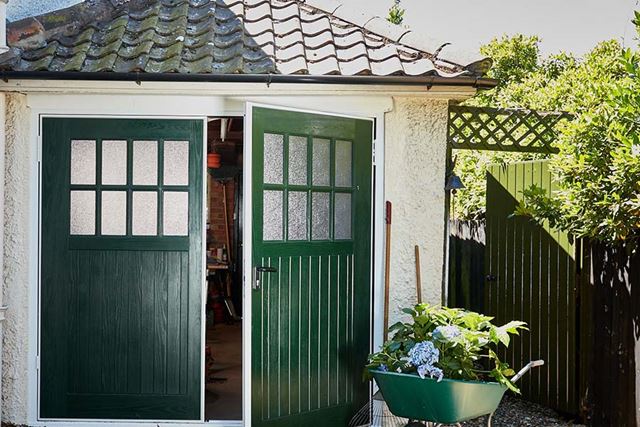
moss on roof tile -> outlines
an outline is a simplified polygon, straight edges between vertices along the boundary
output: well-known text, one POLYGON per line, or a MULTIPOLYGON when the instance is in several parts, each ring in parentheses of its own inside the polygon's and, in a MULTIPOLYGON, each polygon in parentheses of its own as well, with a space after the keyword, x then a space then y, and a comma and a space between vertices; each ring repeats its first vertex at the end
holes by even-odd
POLYGON ((91 58, 87 57, 83 65, 82 72, 98 72, 113 71, 113 67, 118 56, 115 52, 106 56, 98 58, 91 58))
POLYGON ((178 72, 180 68, 181 58, 180 56, 174 56, 158 60, 154 60, 151 56, 147 63, 144 71, 148 73, 171 73, 178 72))
POLYGON ((149 53, 149 57, 155 61, 161 61, 168 60, 174 57, 180 56, 183 50, 184 42, 176 42, 168 47, 162 47, 154 46, 149 53))

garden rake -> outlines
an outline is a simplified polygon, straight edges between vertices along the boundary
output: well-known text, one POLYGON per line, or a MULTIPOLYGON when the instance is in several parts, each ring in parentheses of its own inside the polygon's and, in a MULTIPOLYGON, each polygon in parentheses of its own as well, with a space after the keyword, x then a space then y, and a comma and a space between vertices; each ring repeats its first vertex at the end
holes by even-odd
MULTIPOLYGON (((371 400, 356 413, 349 423, 349 427, 398 427, 407 425, 408 420, 396 416, 391 413, 381 393, 379 391, 372 395, 371 400)), ((391 229, 392 207, 391 202, 386 201, 386 214, 385 221, 386 225, 385 264, 385 284, 384 307, 384 338, 386 342, 388 335, 389 303, 389 283, 391 240, 391 229)))
POLYGON ((349 427, 405 427, 408 423, 407 419, 398 417, 391 413, 380 392, 378 391, 373 395, 371 400, 357 412, 348 424, 349 427))

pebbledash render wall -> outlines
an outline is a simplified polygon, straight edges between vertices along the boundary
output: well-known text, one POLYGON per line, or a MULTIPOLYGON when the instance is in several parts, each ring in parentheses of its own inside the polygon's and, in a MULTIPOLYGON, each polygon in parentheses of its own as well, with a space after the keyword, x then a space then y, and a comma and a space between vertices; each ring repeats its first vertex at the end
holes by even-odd
POLYGON ((28 354, 29 330, 29 235, 37 230, 29 230, 30 188, 32 158, 32 146, 29 142, 29 121, 30 117, 26 95, 18 94, 7 94, 5 173, 6 184, 5 193, 4 282, 3 286, 4 302, 8 307, 3 329, 2 356, 2 423, 26 424, 28 409, 28 354))
POLYGON ((448 100, 433 100, 415 98, 394 98, 393 110, 385 115, 385 198, 392 203, 391 249, 390 256, 390 325, 403 318, 399 309, 417 304, 415 257, 415 245, 419 245, 420 251, 423 302, 441 304, 444 258, 445 214, 445 181, 447 157, 447 138, 448 100))

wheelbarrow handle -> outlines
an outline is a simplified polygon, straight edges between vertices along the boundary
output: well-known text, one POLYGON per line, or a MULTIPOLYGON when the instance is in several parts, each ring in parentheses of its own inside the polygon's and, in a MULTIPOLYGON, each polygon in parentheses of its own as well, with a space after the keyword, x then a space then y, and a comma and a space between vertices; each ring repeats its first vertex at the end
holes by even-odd
POLYGON ((542 366, 545 364, 544 360, 534 360, 536 361, 531 361, 520 370, 516 375, 511 378, 511 382, 514 383, 516 382, 525 374, 532 368, 542 366))

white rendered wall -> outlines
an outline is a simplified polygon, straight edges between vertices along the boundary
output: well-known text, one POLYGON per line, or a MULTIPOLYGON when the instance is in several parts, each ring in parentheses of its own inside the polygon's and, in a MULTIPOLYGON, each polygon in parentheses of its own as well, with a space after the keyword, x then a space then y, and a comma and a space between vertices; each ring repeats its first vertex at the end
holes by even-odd
POLYGON ((448 111, 448 101, 403 97, 394 99, 394 109, 385 115, 385 198, 393 203, 390 281, 390 326, 401 318, 400 309, 417 304, 414 246, 420 245, 423 302, 441 304, 444 257, 445 207, 446 139, 448 111))
POLYGON ((26 423, 28 410, 28 374, 29 304, 29 224, 31 146, 29 139, 29 110, 27 106, 27 96, 19 94, 9 94, 7 98, 6 135, 5 204, 4 273, 4 302, 8 307, 3 333, 2 382, 2 421, 7 423, 22 424, 26 423))

